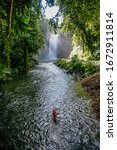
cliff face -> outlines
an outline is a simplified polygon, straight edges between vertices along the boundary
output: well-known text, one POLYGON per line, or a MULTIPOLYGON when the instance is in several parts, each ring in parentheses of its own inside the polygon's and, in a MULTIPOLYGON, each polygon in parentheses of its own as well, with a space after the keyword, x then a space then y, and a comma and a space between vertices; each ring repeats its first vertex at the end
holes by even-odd
POLYGON ((83 49, 81 45, 76 46, 75 44, 73 47, 73 50, 71 52, 69 57, 71 58, 75 55, 76 55, 81 58, 83 54, 83 49))
POLYGON ((61 58, 68 58, 69 57, 72 50, 73 49, 71 39, 70 33, 65 33, 67 34, 60 33, 59 35, 58 48, 58 57, 61 58))

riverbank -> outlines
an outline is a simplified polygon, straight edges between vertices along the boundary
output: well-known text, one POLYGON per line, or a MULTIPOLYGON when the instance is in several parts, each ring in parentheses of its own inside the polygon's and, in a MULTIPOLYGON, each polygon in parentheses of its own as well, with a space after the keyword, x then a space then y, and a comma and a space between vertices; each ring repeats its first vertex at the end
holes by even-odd
POLYGON ((100 118, 100 75, 99 71, 100 71, 99 63, 98 63, 94 61, 93 62, 88 60, 87 61, 81 60, 80 60, 76 56, 74 57, 70 60, 62 59, 58 60, 55 64, 61 68, 66 70, 66 72, 72 74, 75 78, 80 80, 81 82, 81 84, 86 92, 88 92, 91 98, 91 102, 92 110, 95 114, 98 119, 100 118))
POLYGON ((81 84, 88 93, 90 94, 91 98, 92 101, 90 102, 92 102, 91 105, 94 113, 96 114, 97 118, 100 118, 100 73, 96 73, 88 77, 83 79, 81 82, 81 84))
POLYGON ((26 67, 22 65, 15 68, 9 68, 2 64, 0 64, 0 86, 1 86, 10 81, 16 77, 26 73, 32 68, 39 63, 37 61, 36 59, 31 59, 31 60, 26 67))

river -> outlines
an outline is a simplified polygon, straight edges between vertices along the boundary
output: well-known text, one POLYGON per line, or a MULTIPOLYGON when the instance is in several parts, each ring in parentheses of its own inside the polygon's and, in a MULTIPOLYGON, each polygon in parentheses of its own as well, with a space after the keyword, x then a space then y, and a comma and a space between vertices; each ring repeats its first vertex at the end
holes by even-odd
POLYGON ((83 98, 79 97, 74 87, 75 83, 72 76, 69 75, 59 68, 52 63, 41 63, 27 73, 27 74, 13 80, 3 86, 0 92, 0 150, 99 150, 99 139, 100 131, 99 122, 96 118, 91 111, 90 101, 83 98), (54 107, 59 108, 59 114, 55 123, 52 119, 51 112, 54 107))

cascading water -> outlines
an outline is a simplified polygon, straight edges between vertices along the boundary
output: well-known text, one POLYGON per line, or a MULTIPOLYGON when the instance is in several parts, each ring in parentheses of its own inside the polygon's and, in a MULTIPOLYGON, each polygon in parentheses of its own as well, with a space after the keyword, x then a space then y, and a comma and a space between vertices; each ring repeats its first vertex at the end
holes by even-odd
POLYGON ((51 35, 49 41, 49 46, 48 59, 51 60, 56 60, 57 58, 58 53, 57 55, 58 51, 58 34, 55 35, 51 35))
POLYGON ((37 61, 42 62, 48 62, 55 61, 59 58, 68 58, 73 48, 72 45, 71 41, 70 36, 63 33, 53 34, 47 33, 45 36, 45 44, 39 56, 37 56, 37 61))

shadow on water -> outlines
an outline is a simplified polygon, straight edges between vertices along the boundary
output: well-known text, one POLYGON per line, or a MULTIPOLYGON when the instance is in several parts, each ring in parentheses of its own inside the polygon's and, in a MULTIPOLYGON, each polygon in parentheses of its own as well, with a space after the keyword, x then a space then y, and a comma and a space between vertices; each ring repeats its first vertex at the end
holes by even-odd
POLYGON ((3 86, 0 90, 0 150, 99 150, 99 121, 95 117, 90 111, 90 101, 85 99, 78 95, 76 90, 74 88, 75 84, 76 84, 72 77, 68 75, 61 70, 52 63, 43 63, 38 65, 33 69, 28 72, 28 74, 14 80, 3 86), (59 114, 56 120, 52 120, 51 112, 54 107, 59 108, 59 114))

